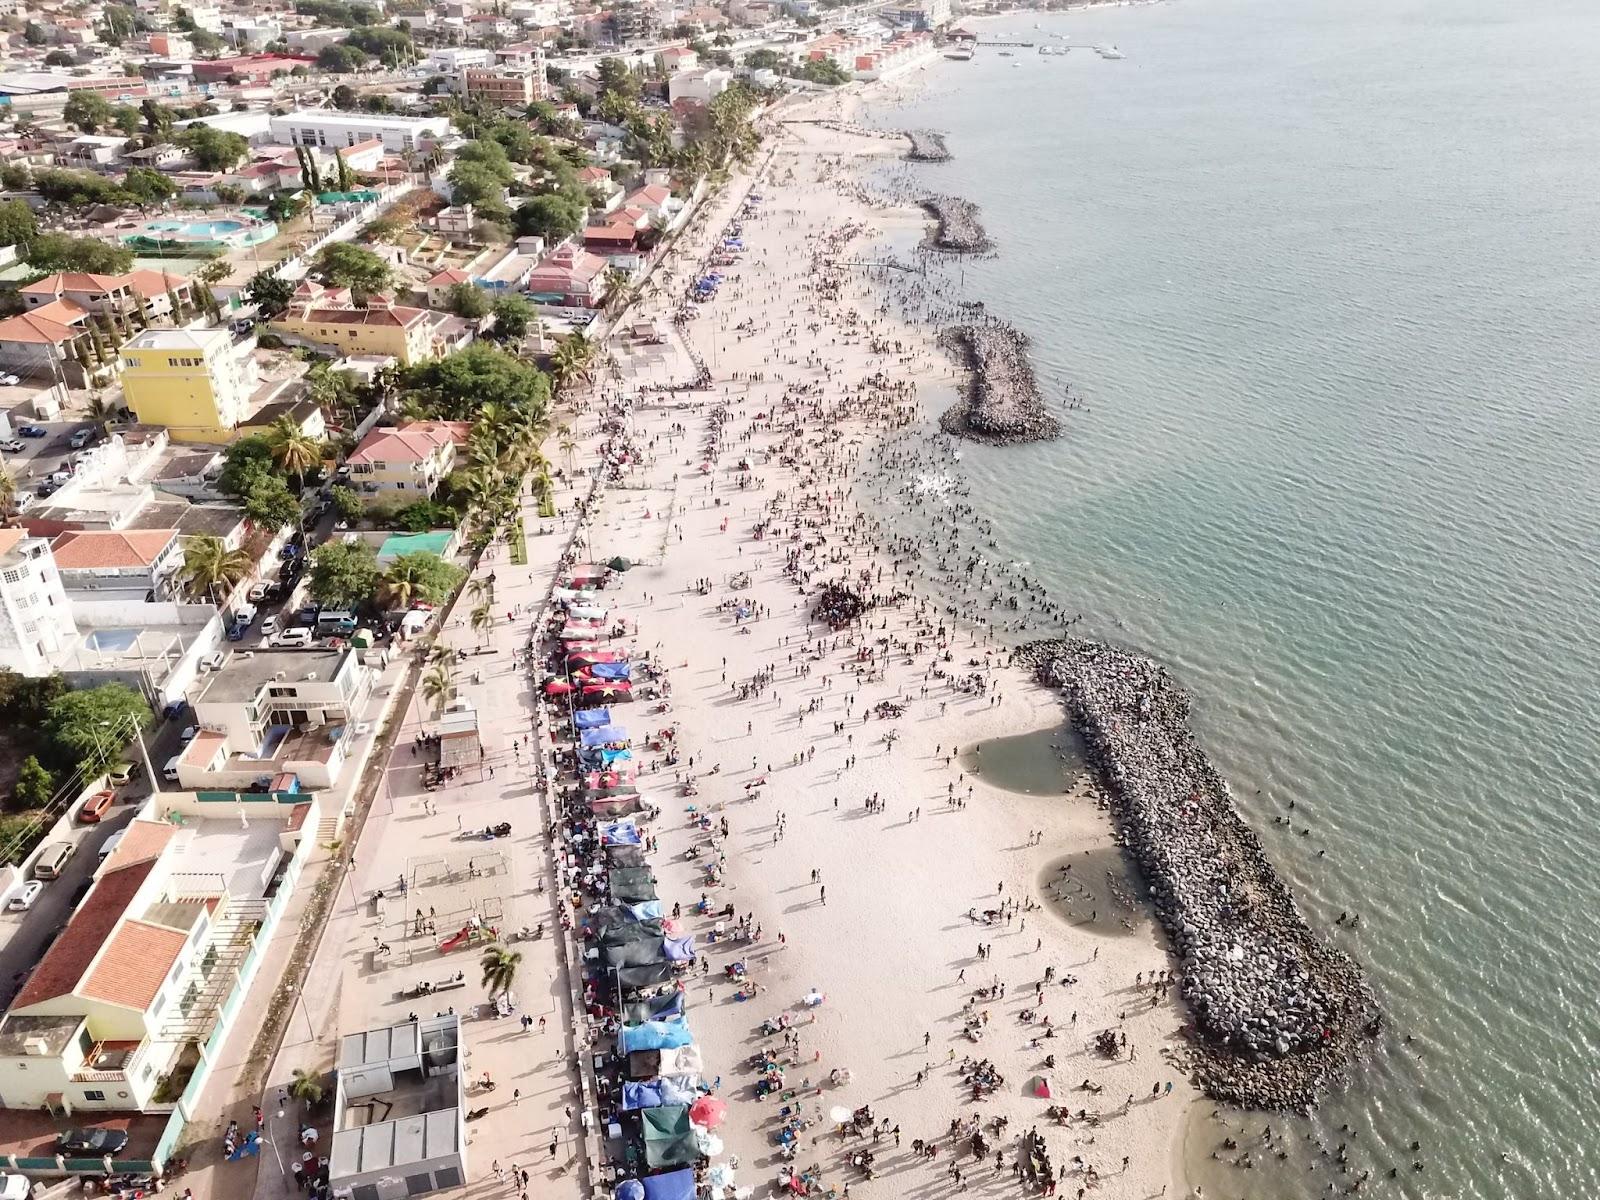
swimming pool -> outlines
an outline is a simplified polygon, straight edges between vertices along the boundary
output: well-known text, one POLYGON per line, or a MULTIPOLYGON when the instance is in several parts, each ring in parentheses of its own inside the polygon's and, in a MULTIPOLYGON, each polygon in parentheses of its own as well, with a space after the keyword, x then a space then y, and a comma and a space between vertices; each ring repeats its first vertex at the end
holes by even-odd
POLYGON ((237 218, 185 221, 166 219, 149 220, 121 235, 122 244, 136 249, 161 250, 182 252, 186 250, 207 251, 256 245, 271 240, 277 233, 276 222, 242 215, 237 218))

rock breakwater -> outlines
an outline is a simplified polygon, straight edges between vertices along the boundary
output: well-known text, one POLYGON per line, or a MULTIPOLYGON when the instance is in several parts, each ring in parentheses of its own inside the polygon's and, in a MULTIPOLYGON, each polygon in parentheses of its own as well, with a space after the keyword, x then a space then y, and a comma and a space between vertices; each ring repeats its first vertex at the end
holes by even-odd
POLYGON ((965 397, 941 416, 940 423, 946 433, 995 444, 1048 440, 1059 435, 1060 423, 1046 411, 1028 357, 1026 336, 1006 324, 966 324, 945 330, 940 336, 941 344, 967 366, 969 377, 965 397))
POLYGON ((905 135, 911 143, 911 147, 906 157, 911 161, 934 162, 950 161, 953 157, 946 144, 943 135, 932 130, 905 130, 905 135))
POLYGON ((963 253, 977 252, 988 248, 990 244, 981 222, 979 208, 971 202, 960 198, 936 195, 922 199, 919 204, 936 220, 936 227, 931 239, 934 246, 939 249, 963 253))
POLYGON ((1145 657, 1093 640, 1071 638, 1031 644, 1017 654, 1043 682, 1059 688, 1107 789, 1121 844, 1146 876, 1156 912, 1179 961, 1182 993, 1195 1022, 1188 1060, 1198 1083, 1211 1097, 1252 1108, 1306 1111, 1322 1089, 1341 1078, 1363 1034, 1376 1033, 1380 1021, 1372 995, 1356 962, 1323 942, 1308 925, 1250 828, 1236 812, 1226 784, 1187 729, 1190 698, 1163 668, 1145 657))

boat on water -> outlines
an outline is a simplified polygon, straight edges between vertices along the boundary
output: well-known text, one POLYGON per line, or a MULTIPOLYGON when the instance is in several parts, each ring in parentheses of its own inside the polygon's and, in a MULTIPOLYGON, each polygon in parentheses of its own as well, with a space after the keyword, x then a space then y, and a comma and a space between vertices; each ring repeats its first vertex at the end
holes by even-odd
POLYGON ((945 58, 958 61, 970 61, 974 56, 974 50, 970 47, 955 47, 945 51, 945 58))
POLYGON ((1010 51, 1004 50, 998 51, 998 56, 1003 57, 1011 57, 1012 55, 1010 51))
POLYGON ((1114 60, 1121 60, 1127 56, 1114 45, 1095 47, 1096 53, 1100 55, 1103 59, 1114 60))

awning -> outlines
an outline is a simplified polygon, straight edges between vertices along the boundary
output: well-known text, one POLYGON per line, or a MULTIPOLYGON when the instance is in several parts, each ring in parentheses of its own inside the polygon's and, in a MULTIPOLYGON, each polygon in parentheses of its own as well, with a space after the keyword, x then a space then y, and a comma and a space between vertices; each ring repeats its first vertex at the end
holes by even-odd
MULTIPOLYGON (((615 977, 619 986, 625 990, 646 988, 665 983, 674 976, 674 964, 663 961, 639 966, 618 968, 615 972, 615 977)), ((697 1065, 694 1070, 701 1069, 697 1065)))
POLYGON ((680 1016, 666 1020, 651 1021, 635 1026, 626 1026, 618 1032, 618 1047, 625 1052, 643 1049, 662 1049, 680 1047, 691 1043, 693 1038, 684 1018, 680 1016))
POLYGON ((616 902, 627 903, 654 900, 659 897, 648 868, 622 868, 610 872, 608 883, 611 896, 616 902))
POLYGON ((624 1019, 631 1024, 638 1024, 648 1020, 661 1019, 682 1014, 686 1002, 683 992, 672 991, 663 995, 652 997, 646 1000, 628 1003, 623 1010, 624 1019))
POLYGON ((694 1137, 687 1106, 677 1105, 644 1110, 640 1113, 641 1133, 647 1166, 653 1169, 662 1167, 687 1166, 695 1163, 702 1157, 694 1137))
POLYGON ((584 668, 589 675, 598 680, 609 681, 623 681, 631 679, 631 663, 625 662, 596 662, 584 668))
POLYGON ((613 743, 624 744, 630 740, 626 727, 615 723, 608 722, 604 724, 582 729, 579 742, 585 747, 598 747, 613 743))
POLYGON ((586 730, 603 726, 610 723, 610 715, 608 710, 603 708, 579 711, 573 714, 574 727, 579 730, 586 730))
POLYGON ((604 821, 599 824, 599 832, 602 846, 639 846, 642 842, 642 835, 633 821, 627 818, 618 820, 604 821))
POLYGON ((643 1180, 644 1192, 644 1200, 694 1200, 696 1193, 694 1177, 695 1173, 691 1167, 648 1177, 643 1180))

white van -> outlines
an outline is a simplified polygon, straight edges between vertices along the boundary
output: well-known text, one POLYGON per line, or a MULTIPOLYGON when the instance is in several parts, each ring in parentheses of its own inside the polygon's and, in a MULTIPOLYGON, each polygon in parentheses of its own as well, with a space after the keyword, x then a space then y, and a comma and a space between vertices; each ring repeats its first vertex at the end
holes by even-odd
POLYGON ((276 637, 276 646, 290 648, 299 648, 308 647, 313 644, 314 636, 312 629, 302 627, 295 627, 283 631, 276 637))
POLYGON ((176 782, 178 779, 178 766, 183 753, 181 752, 172 756, 166 763, 163 769, 163 777, 170 782, 176 782))

